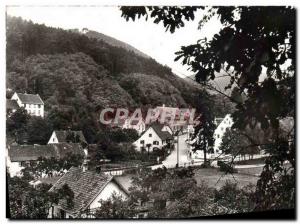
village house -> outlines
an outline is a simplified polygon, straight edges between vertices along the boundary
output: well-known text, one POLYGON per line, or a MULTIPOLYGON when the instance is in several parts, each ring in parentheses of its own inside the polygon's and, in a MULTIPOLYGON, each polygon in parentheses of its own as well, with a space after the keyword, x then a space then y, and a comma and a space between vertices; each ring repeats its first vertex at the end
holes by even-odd
POLYGON ((120 128, 125 129, 133 129, 137 131, 140 136, 144 131, 145 131, 146 127, 144 120, 142 119, 136 120, 138 119, 134 119, 126 118, 128 119, 123 119, 119 120, 118 125, 120 128))
POLYGON ((44 103, 38 94, 25 94, 17 93, 15 92, 12 97, 11 100, 15 100, 17 103, 19 107, 23 107, 27 112, 29 114, 33 116, 39 116, 43 118, 44 116, 44 103))
POLYGON ((164 146, 171 142, 173 138, 172 133, 172 131, 169 126, 158 123, 152 123, 147 129, 140 137, 140 138, 133 143, 136 148, 137 151, 147 151, 151 152, 152 150, 156 148, 160 149, 164 146))
POLYGON ((53 157, 59 159, 63 158, 67 158, 71 154, 76 154, 86 156, 86 152, 79 143, 59 143, 61 144, 39 145, 22 145, 14 144, 7 146, 6 165, 11 176, 22 176, 22 169, 28 164, 33 164, 37 162, 39 158, 49 158, 53 157))
POLYGON ((86 143, 87 145, 87 142, 84 136, 82 131, 64 130, 56 130, 54 131, 53 131, 51 136, 48 142, 48 144, 65 143, 70 143, 68 142, 77 143, 86 143))
MULTIPOLYGON (((215 118, 215 122, 216 128, 214 132, 214 144, 213 148, 207 151, 207 158, 214 158, 219 155, 222 154, 222 150, 220 150, 220 145, 221 147, 223 137, 226 131, 226 130, 230 129, 233 124, 233 121, 229 113, 223 118, 215 118)), ((203 150, 200 150, 194 151, 193 148, 190 148, 189 153, 189 157, 192 159, 202 159, 204 158, 204 154, 203 150)), ((189 141, 190 146, 191 145, 192 145, 198 141, 198 138, 193 139, 195 140, 189 141)))
POLYGON ((214 153, 217 154, 221 154, 222 152, 220 149, 222 142, 223 137, 225 133, 228 129, 230 129, 233 124, 233 121, 230 114, 228 114, 223 118, 217 118, 215 119, 215 123, 217 127, 214 132, 214 140, 215 138, 214 147, 214 153))
POLYGON ((82 168, 77 168, 73 167, 67 172, 51 187, 50 192, 60 188, 65 184, 73 191, 74 195, 72 206, 68 206, 65 200, 61 200, 50 208, 48 218, 94 218, 94 215, 93 215, 97 208, 101 207, 101 200, 106 201, 114 195, 121 196, 124 200, 128 198, 128 193, 127 189, 120 184, 114 177, 106 174, 94 171, 87 170, 82 168))

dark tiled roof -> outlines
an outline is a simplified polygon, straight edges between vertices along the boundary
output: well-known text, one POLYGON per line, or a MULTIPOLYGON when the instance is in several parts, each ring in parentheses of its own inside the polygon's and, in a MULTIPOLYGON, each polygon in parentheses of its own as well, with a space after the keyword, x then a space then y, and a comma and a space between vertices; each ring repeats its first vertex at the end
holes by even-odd
POLYGON ((65 130, 56 130, 58 131, 54 131, 58 140, 58 142, 67 142, 67 139, 68 135, 73 133, 75 137, 77 134, 82 142, 86 142, 86 140, 82 132, 82 131, 65 130))
MULTIPOLYGON (((80 168, 71 167, 69 171, 62 176, 53 186, 50 190, 51 191, 56 189, 60 189, 63 185, 67 184, 74 193, 74 197, 73 202, 74 206, 71 208, 68 207, 65 200, 59 200, 58 206, 64 210, 76 216, 77 213, 87 208, 99 194, 109 182, 114 180, 112 176, 107 175, 103 173, 97 173, 93 171, 84 171, 80 168)), ((114 181, 114 182, 120 186, 118 182, 114 181)), ((124 192, 128 193, 125 190, 124 192)))
POLYGON ((164 125, 159 123, 155 123, 153 124, 148 128, 152 127, 159 137, 163 140, 172 139, 172 135, 167 131, 162 131, 162 130, 164 126, 164 125))
POLYGON ((56 155, 54 148, 50 145, 11 145, 8 150, 9 157, 12 162, 31 161, 37 160, 40 157, 48 158, 55 157, 56 155))
POLYGON ((38 94, 25 94, 17 93, 17 94, 19 98, 22 102, 22 103, 31 104, 44 104, 42 100, 38 94))
POLYGON ((14 100, 6 99, 6 109, 18 109, 19 107, 16 100, 14 100))
POLYGON ((70 154, 74 154, 83 155, 84 157, 84 152, 82 146, 81 147, 80 143, 58 143, 54 144, 51 144, 54 149, 56 153, 56 157, 59 158, 63 158, 69 155, 70 154))
POLYGON ((34 161, 36 160, 40 157, 47 158, 55 157, 56 158, 62 158, 68 155, 69 153, 74 154, 80 154, 84 155, 84 151, 79 143, 57 143, 59 144, 39 145, 11 145, 8 150, 9 157, 12 162, 30 161, 34 161))

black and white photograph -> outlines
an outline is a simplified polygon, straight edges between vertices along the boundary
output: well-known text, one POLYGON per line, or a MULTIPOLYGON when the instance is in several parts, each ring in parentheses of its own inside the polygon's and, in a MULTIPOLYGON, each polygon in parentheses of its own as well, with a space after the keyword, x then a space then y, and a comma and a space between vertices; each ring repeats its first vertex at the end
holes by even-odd
POLYGON ((82 5, 5 5, 5 60, 3 76, 6 114, 4 119, 5 127, 5 163, 0 171, 6 174, 2 184, 6 191, 6 220, 63 220, 68 219, 91 220, 125 220, 228 219, 296 219, 296 39, 297 7, 290 5, 254 5, 212 6, 203 2, 193 5, 89 5, 82 0, 82 5))

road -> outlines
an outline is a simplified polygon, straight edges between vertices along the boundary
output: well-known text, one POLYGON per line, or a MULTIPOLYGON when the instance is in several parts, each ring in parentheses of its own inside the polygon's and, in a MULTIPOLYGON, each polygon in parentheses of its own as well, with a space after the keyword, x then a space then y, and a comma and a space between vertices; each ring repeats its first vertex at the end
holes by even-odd
MULTIPOLYGON (((187 138, 187 134, 183 134, 179 136, 179 144, 175 143, 175 148, 171 153, 169 156, 167 156, 165 160, 161 162, 163 163, 159 165, 152 166, 152 169, 156 169, 161 167, 164 166, 168 168, 171 168, 176 166, 177 162, 177 145, 179 145, 179 165, 182 166, 186 163, 190 162, 190 160, 188 158, 188 145, 185 141, 187 138)), ((176 136, 175 139, 177 138, 176 136)))

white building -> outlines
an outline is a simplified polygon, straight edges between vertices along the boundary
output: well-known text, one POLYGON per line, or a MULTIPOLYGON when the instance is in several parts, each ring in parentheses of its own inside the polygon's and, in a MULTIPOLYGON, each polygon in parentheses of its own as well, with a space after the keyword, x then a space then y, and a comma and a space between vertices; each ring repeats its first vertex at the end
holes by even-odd
POLYGON ((13 144, 7 147, 6 162, 6 166, 8 169, 10 176, 22 176, 21 170, 25 168, 27 164, 33 164, 37 162, 39 158, 49 158, 53 157, 58 159, 65 158, 72 154, 78 154, 83 156, 87 156, 85 151, 79 143, 58 143, 60 144, 40 145, 23 145, 13 144))
MULTIPOLYGON (((233 121, 229 113, 223 118, 215 118, 216 130, 215 128, 214 135, 214 145, 212 150, 208 150, 207 154, 207 158, 210 159, 210 158, 214 158, 219 155, 223 153, 222 152, 220 149, 223 137, 227 129, 230 129, 233 124, 233 121)), ((202 159, 204 158, 204 154, 203 150, 198 150, 194 152, 193 151, 192 147, 189 152, 189 155, 191 159, 202 159)), ((189 141, 189 144, 193 144, 199 139, 197 138, 196 138, 191 141, 189 141)))
POLYGON ((137 151, 143 151, 143 150, 151 152, 152 150, 156 148, 160 149, 164 146, 173 140, 172 131, 169 126, 157 123, 153 123, 152 125, 148 127, 146 131, 140 136, 140 138, 133 143, 135 146, 137 151))
POLYGON ((222 141, 224 135, 227 129, 230 129, 233 124, 233 121, 230 114, 228 114, 223 118, 216 118, 215 120, 217 127, 214 132, 214 140, 215 138, 214 147, 214 153, 217 154, 221 154, 222 152, 220 149, 220 148, 222 141))
POLYGON ((67 184, 69 188, 73 191, 74 195, 72 208, 67 205, 66 200, 61 200, 56 204, 50 208, 48 218, 94 218, 93 214, 97 208, 101 207, 101 200, 105 201, 112 197, 114 194, 121 197, 124 200, 128 198, 128 193, 127 189, 120 184, 113 176, 107 175, 103 173, 98 173, 94 171, 85 170, 81 168, 76 168, 72 167, 69 171, 62 176, 52 187, 49 191, 53 191, 57 189, 60 189, 63 185, 67 184))
POLYGON ((143 119, 137 120, 130 120, 130 118, 126 119, 124 119, 119 121, 118 126, 123 129, 133 129, 137 131, 140 136, 144 131, 145 131, 146 127, 145 123, 143 119))
POLYGON ((11 100, 15 100, 17 103, 19 107, 24 107, 28 114, 29 114, 33 116, 37 116, 44 117, 44 103, 38 94, 25 94, 17 93, 15 92, 12 97, 11 100))

